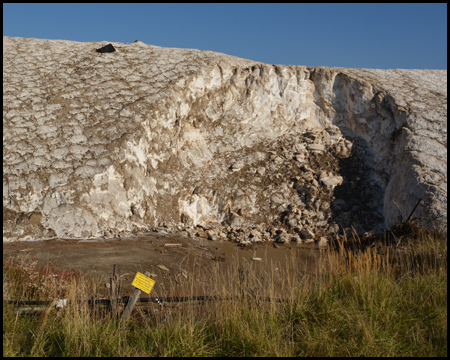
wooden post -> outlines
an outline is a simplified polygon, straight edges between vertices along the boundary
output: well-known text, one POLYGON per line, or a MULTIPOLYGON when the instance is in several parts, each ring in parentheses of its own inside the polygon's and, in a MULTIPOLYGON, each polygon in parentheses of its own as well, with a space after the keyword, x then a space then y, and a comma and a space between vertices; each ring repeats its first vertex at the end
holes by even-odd
MULTIPOLYGON (((128 319, 131 314, 134 307, 141 293, 141 290, 137 288, 135 288, 135 289, 127 304, 127 305, 122 315, 122 320, 124 320, 128 319)), ((147 271, 146 270, 143 274, 149 277, 150 277, 150 273, 147 271)))
POLYGON ((110 279, 110 306, 111 314, 112 318, 117 318, 118 309, 118 305, 117 301, 119 298, 119 265, 114 265, 113 270, 113 275, 110 279))
POLYGON ((246 281, 246 276, 245 271, 243 266, 241 264, 238 269, 239 278, 241 294, 241 300, 244 300, 245 295, 246 281))

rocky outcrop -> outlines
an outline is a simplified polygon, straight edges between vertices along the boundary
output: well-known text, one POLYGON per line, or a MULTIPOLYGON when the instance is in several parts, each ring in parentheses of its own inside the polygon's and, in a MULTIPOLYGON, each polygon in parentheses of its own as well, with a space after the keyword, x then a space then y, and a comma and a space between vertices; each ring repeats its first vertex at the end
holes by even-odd
POLYGON ((215 240, 225 238, 242 242, 268 240, 326 242, 326 238, 344 231, 362 233, 392 226, 401 217, 406 218, 420 199, 421 203, 413 213, 428 225, 446 229, 447 213, 447 72, 440 70, 386 70, 270 65, 207 51, 163 48, 136 41, 130 44, 110 43, 115 52, 96 52, 109 43, 85 43, 4 37, 3 56, 3 240, 49 238, 109 237, 147 231, 164 225, 169 231, 183 230, 215 240))

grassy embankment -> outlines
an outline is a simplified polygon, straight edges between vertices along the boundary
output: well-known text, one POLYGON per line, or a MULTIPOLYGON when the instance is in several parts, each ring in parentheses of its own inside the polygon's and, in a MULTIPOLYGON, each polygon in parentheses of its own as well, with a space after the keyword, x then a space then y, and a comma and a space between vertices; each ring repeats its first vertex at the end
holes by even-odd
MULTIPOLYGON (((407 235, 394 237, 394 245, 348 246, 350 241, 341 243, 336 250, 323 251, 315 272, 307 275, 301 274, 292 262, 284 271, 275 266, 266 266, 264 274, 256 276, 251 266, 247 267, 244 286, 237 266, 227 273, 221 273, 217 269, 198 269, 208 273, 209 283, 204 282, 207 292, 225 295, 245 293, 245 300, 225 300, 202 303, 181 303, 163 307, 154 303, 135 312, 129 321, 123 322, 112 319, 100 310, 94 310, 82 303, 68 306, 58 313, 53 308, 43 315, 17 315, 12 307, 3 306, 3 356, 447 356, 447 241, 445 236, 413 228, 407 235), (286 299, 281 303, 257 300, 260 296, 286 299)), ((48 268, 39 269, 31 262, 14 263, 10 261, 3 264, 3 271, 8 280, 11 299, 44 300, 65 297, 69 299, 86 299, 97 293, 98 285, 82 274, 54 272, 48 268)), ((192 295, 195 276, 191 276, 186 282, 186 295, 192 295)), ((151 296, 161 296, 155 288, 151 296)))

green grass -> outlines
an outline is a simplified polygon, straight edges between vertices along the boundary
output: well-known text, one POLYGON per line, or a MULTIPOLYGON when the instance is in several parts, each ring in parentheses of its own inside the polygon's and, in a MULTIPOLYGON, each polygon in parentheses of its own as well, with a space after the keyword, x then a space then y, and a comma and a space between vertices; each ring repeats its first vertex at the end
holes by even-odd
MULTIPOLYGON (((163 307, 154 304, 135 312, 129 321, 123 322, 111 318, 99 310, 92 310, 84 303, 70 305, 58 314, 54 309, 41 316, 17 315, 13 307, 3 306, 3 356, 447 356, 447 241, 445 236, 413 228, 411 233, 402 235, 400 245, 367 247, 353 251, 343 243, 335 250, 323 251, 316 270, 307 276, 297 271, 293 259, 285 271, 275 270, 275 266, 267 266, 265 273, 257 276, 251 267, 246 268, 245 298, 211 301, 203 304, 187 303, 163 307), (259 296, 283 297, 286 301, 280 303, 257 300, 259 296)), ((86 299, 97 292, 98 286, 83 274, 58 272, 48 267, 39 270, 34 263, 6 261, 2 266, 8 280, 11 298, 42 299, 65 297, 69 299, 86 299)), ((215 267, 208 286, 218 294, 240 294, 239 263, 234 268, 223 274, 215 267)), ((186 295, 191 295, 192 283, 186 283, 186 295)))

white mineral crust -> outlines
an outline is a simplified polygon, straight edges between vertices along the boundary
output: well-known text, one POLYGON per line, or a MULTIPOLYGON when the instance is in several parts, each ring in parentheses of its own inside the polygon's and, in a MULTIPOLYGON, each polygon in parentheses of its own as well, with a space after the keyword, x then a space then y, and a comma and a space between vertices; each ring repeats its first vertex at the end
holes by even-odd
POLYGON ((208 51, 156 47, 139 42, 127 44, 112 42, 117 52, 99 53, 95 51, 109 42, 83 43, 68 41, 3 37, 3 236, 4 240, 50 238, 111 237, 118 234, 146 231, 164 224, 169 228, 204 226, 260 227, 261 237, 280 236, 263 225, 285 228, 297 224, 297 237, 318 233, 326 230, 359 225, 362 232, 374 227, 392 227, 397 220, 405 220, 418 201, 423 199, 414 214, 428 226, 447 228, 447 70, 385 70, 271 65, 208 51))

